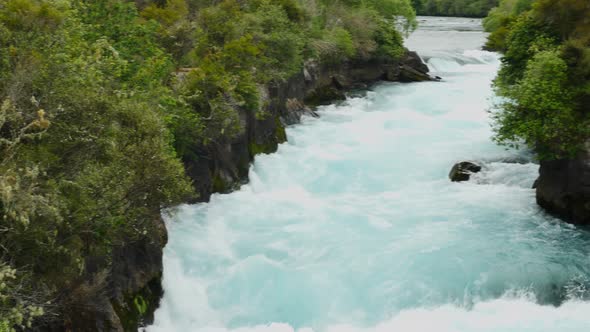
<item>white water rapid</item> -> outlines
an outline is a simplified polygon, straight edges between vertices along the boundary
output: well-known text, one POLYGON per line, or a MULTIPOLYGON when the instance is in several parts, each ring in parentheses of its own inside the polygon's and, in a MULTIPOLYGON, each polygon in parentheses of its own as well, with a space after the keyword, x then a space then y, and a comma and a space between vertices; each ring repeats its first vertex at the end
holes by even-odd
POLYGON ((178 213, 167 221, 170 238, 164 256, 164 297, 149 332, 235 331, 246 332, 437 331, 590 331, 590 305, 587 287, 590 282, 590 233, 546 216, 536 205, 532 185, 539 169, 524 152, 503 150, 490 140, 492 134, 488 112, 492 101, 491 82, 499 67, 499 55, 479 50, 485 38, 478 21, 465 19, 421 18, 422 26, 406 43, 424 57, 435 75, 443 76, 443 81, 411 84, 381 83, 365 94, 320 109, 321 118, 304 118, 302 124, 287 129, 288 140, 275 154, 258 156, 250 171, 250 183, 232 194, 213 196, 210 203, 179 207, 178 213), (484 170, 468 183, 451 183, 446 175, 455 162, 467 160, 484 162, 484 170))

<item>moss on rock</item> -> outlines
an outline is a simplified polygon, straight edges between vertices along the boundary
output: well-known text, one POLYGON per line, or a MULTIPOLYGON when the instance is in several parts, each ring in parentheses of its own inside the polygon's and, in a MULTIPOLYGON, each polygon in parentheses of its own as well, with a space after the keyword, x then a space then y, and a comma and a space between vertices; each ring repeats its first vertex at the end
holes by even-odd
POLYGON ((151 323, 153 320, 153 314, 158 307, 160 298, 162 294, 161 281, 161 276, 149 282, 147 286, 143 288, 138 292, 134 294, 126 294, 121 301, 112 301, 112 305, 119 319, 124 331, 136 331, 139 326, 144 326, 151 323))

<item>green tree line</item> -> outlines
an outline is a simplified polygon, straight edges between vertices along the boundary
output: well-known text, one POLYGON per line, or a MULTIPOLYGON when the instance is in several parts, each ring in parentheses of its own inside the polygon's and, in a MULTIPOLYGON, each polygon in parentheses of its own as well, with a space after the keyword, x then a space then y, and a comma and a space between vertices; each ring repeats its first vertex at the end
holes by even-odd
POLYGON ((485 26, 491 33, 487 47, 504 52, 501 70, 495 82, 497 93, 505 99, 499 106, 500 110, 494 113, 496 138, 499 143, 511 146, 525 145, 534 148, 541 159, 569 158, 576 155, 590 136, 590 27, 590 2, 575 0, 503 0, 498 8, 493 9, 485 21, 485 26))
POLYGON ((0 332, 10 331, 63 318, 76 309, 73 297, 88 274, 89 260, 106 272, 112 247, 140 238, 153 231, 161 209, 176 205, 195 195, 180 160, 196 158, 192 148, 196 145, 207 145, 236 134, 240 129, 237 106, 255 114, 265 111, 259 103, 258 85, 283 80, 301 70, 304 59, 313 59, 327 64, 379 57, 395 58, 404 53, 401 30, 415 27, 415 13, 409 0, 209 0, 2 0, 0 4, 0 332))
POLYGON ((413 5, 419 15, 438 16, 474 17, 485 17, 491 9, 498 5, 499 0, 412 0, 413 5))

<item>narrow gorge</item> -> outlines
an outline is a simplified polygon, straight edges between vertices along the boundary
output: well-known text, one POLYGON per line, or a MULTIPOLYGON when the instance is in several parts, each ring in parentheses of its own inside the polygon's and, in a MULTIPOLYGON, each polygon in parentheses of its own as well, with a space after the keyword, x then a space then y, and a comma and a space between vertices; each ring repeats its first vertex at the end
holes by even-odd
POLYGON ((0 0, 0 332, 359 332, 590 331, 590 1, 583 0, 0 0))
POLYGON ((148 332, 201 331, 430 331, 434 325, 438 331, 586 331, 588 327, 590 268, 587 252, 590 242, 590 232, 550 216, 537 206, 534 186, 539 167, 530 152, 503 149, 491 141, 490 115, 497 100, 490 85, 500 67, 500 55, 481 50, 486 36, 478 19, 420 18, 420 28, 406 42, 407 47, 418 52, 440 81, 413 83, 384 82, 367 88, 353 83, 387 77, 389 70, 348 68, 322 75, 323 70, 306 69, 294 84, 262 94, 288 105, 294 119, 270 105, 280 118, 255 119, 255 126, 267 128, 242 133, 247 139, 229 143, 219 152, 227 162, 209 164, 194 172, 210 178, 206 195, 215 189, 229 193, 247 172, 250 181, 229 194, 213 194, 208 203, 180 206, 166 220, 170 238, 164 251, 163 298, 148 332), (300 87, 318 80, 331 83, 321 85, 337 95, 354 86, 345 100, 317 108, 318 117, 302 104, 309 96, 300 87), (483 168, 467 182, 453 183, 448 178, 448 170, 458 161, 473 161, 483 168), (301 113, 301 124, 288 126, 283 134, 281 124, 293 124, 301 113), (253 151, 262 152, 247 169, 253 151))

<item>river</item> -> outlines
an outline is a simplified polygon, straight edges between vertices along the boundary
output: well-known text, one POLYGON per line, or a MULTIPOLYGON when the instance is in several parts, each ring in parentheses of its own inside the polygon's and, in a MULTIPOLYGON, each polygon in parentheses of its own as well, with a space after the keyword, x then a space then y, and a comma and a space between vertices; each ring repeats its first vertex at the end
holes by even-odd
POLYGON ((175 215, 167 220, 170 238, 164 254, 164 296, 149 332, 231 331, 316 331, 590 331, 590 291, 590 233, 545 215, 536 205, 532 185, 539 170, 525 151, 509 151, 492 143, 489 113, 496 99, 490 85, 500 65, 499 55, 479 50, 486 38, 478 20, 420 17, 421 27, 407 40, 407 46, 419 52, 442 81, 410 84, 382 83, 341 103, 319 108, 320 118, 304 118, 301 124, 287 128, 288 141, 275 154, 258 156, 250 170, 250 183, 232 194, 213 196, 210 203, 179 207, 175 215), (454 163, 465 159, 484 163, 484 170, 467 183, 450 183, 448 173, 454 163))

